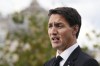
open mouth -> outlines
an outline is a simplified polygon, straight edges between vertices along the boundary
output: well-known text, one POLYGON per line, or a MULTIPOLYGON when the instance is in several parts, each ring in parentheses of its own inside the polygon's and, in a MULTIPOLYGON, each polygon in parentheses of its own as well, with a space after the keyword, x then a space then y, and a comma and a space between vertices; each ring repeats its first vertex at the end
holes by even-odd
POLYGON ((56 43, 61 39, 58 37, 53 37, 51 38, 54 43, 56 43))
POLYGON ((59 40, 59 38, 57 37, 52 37, 52 40, 59 40))

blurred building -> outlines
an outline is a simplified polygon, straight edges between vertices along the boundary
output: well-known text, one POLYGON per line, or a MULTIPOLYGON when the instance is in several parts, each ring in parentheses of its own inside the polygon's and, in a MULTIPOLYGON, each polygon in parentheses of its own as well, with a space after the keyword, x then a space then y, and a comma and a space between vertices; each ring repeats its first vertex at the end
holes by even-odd
POLYGON ((4 18, 0 15, 0 47, 3 46, 4 46, 5 41, 8 30, 8 23, 6 22, 10 19, 4 18))
POLYGON ((23 23, 19 24, 14 23, 13 19, 12 21, 12 15, 14 14, 11 14, 6 17, 2 17, 2 15, 0 15, 0 45, 4 45, 7 33, 9 32, 12 33, 15 31, 20 30, 18 29, 28 30, 28 26, 29 20, 28 22, 29 16, 34 15, 38 16, 37 17, 37 20, 42 21, 40 18, 44 18, 47 17, 47 11, 42 8, 38 3, 36 0, 33 0, 29 7, 27 8, 26 8, 19 13, 25 17, 23 23))

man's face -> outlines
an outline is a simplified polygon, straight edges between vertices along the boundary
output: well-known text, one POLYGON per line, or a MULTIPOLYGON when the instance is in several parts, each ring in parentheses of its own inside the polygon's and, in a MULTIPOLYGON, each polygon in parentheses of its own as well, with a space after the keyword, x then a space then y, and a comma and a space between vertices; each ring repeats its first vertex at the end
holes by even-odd
POLYGON ((54 48, 60 50, 64 50, 70 46, 73 41, 73 28, 69 26, 68 22, 66 21, 64 17, 58 14, 52 14, 49 19, 48 26, 48 32, 53 49, 54 48))

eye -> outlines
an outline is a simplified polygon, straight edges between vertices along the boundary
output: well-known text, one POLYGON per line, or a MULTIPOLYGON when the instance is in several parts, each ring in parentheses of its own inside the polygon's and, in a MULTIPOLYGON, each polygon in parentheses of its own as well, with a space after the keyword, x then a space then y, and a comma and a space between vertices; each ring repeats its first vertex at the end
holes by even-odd
POLYGON ((61 28, 63 27, 63 24, 59 23, 56 25, 56 27, 61 28))
POLYGON ((51 28, 52 26, 52 24, 48 24, 48 28, 51 28))

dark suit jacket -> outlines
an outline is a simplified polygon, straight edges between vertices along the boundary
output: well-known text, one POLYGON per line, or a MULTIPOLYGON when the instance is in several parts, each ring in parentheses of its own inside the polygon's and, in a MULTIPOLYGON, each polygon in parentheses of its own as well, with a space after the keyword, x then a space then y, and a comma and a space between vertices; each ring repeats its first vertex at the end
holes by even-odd
MULTIPOLYGON (((67 60, 66 61, 64 65, 65 66, 69 66, 67 65, 72 66, 99 66, 98 62, 88 55, 83 52, 82 51, 80 48, 81 47, 77 47, 71 54, 67 60)), ((44 66, 52 66, 54 63, 56 57, 53 58, 45 63, 44 66)))

